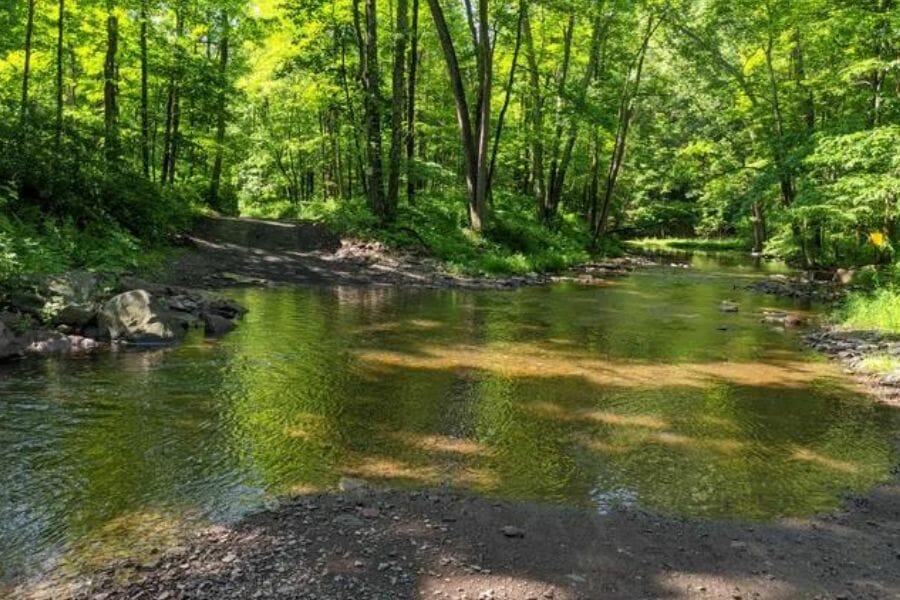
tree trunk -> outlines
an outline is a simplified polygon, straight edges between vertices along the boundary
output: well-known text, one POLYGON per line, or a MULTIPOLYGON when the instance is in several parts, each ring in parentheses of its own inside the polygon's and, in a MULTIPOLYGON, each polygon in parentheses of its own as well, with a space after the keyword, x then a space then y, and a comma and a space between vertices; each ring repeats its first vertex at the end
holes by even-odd
MULTIPOLYGON (((163 185, 170 184, 174 182, 180 118, 180 84, 179 80, 181 51, 177 46, 169 82, 166 112, 166 121, 163 147, 163 160, 160 181, 163 185)), ((176 44, 179 44, 182 37, 184 28, 183 13, 180 8, 176 10, 176 44)))
POLYGON ((544 100, 540 83, 540 79, 529 15, 526 11, 523 23, 523 31, 526 48, 526 55, 528 63, 531 100, 531 142, 530 146, 531 156, 531 179, 533 191, 538 207, 542 206, 545 194, 543 131, 543 108, 544 100))
POLYGON ((59 0, 58 5, 57 32, 56 63, 56 109, 55 132, 55 149, 59 152, 61 144, 63 128, 64 92, 64 81, 63 74, 64 52, 65 12, 65 0, 59 0))
POLYGON ((140 69, 141 87, 140 91, 141 143, 141 151, 142 171, 146 179, 150 178, 150 134, 149 111, 148 61, 148 0, 141 0, 140 11, 140 69))
POLYGON ((560 146, 564 127, 563 122, 563 114, 565 89, 567 82, 571 57, 571 49, 575 23, 574 13, 571 13, 564 35, 563 58, 560 74, 557 82, 556 99, 556 107, 554 117, 554 133, 550 149, 550 160, 549 177, 539 209, 542 220, 547 223, 555 216, 556 210, 554 203, 559 172, 560 146))
MULTIPOLYGON (((365 30, 357 28, 362 38, 360 47, 361 65, 361 80, 364 97, 364 117, 366 122, 368 192, 371 210, 379 219, 384 220, 386 216, 383 182, 381 126, 381 107, 380 76, 378 60, 377 29, 377 13, 376 0, 365 0, 365 30)), ((358 23, 358 0, 354 0, 354 9, 355 17, 358 23)))
POLYGON ((477 36, 478 44, 476 52, 484 63, 480 68, 477 112, 479 125, 476 131, 473 127, 461 71, 452 38, 442 9, 438 0, 428 0, 429 6, 444 56, 454 98, 460 136, 463 150, 468 194, 469 222, 471 229, 480 232, 485 224, 486 213, 487 171, 486 165, 488 138, 488 130, 490 126, 490 82, 492 74, 491 64, 492 60, 487 24, 487 0, 479 0, 479 19, 483 19, 477 36))
POLYGON ((407 100, 406 149, 407 195, 407 200, 410 204, 414 203, 417 184, 417 179, 414 168, 415 146, 415 122, 416 116, 415 103, 418 63, 418 26, 419 0, 413 0, 412 9, 411 46, 409 55, 407 100))
POLYGON ((523 22, 527 8, 526 0, 521 0, 519 14, 517 24, 516 36, 512 60, 506 86, 505 92, 504 101, 498 116, 498 120, 493 143, 490 162, 488 170, 488 185, 490 189, 495 171, 497 157, 505 118, 510 102, 515 79, 522 38, 523 22))
MULTIPOLYGON (((557 167, 551 169, 551 175, 548 193, 548 200, 545 205, 546 215, 548 219, 555 217, 562 198, 563 187, 578 133, 578 120, 572 116, 570 122, 566 140, 557 167)), ((586 97, 588 88, 600 61, 600 50, 605 28, 599 9, 594 19, 589 50, 588 63, 577 91, 576 106, 580 106, 586 97)))
POLYGON ((593 225, 594 230, 592 246, 605 234, 616 184, 624 161, 630 124, 635 110, 635 99, 640 87, 644 63, 651 38, 662 21, 662 17, 656 20, 651 15, 648 20, 639 50, 633 62, 634 66, 634 75, 632 83, 631 72, 627 77, 621 95, 619 111, 619 121, 613 151, 608 170, 604 195, 596 221, 593 225))
POLYGON ((28 133, 30 121, 29 114, 32 44, 34 28, 35 0, 28 0, 27 17, 25 33, 24 60, 20 107, 20 117, 19 146, 18 151, 20 163, 20 177, 24 179, 24 170, 27 164, 27 151, 28 133))
POLYGON ((118 126, 118 67, 117 63, 118 43, 118 19, 113 13, 113 4, 108 1, 107 32, 107 47, 104 65, 104 114, 105 136, 105 147, 107 162, 113 164, 118 161, 119 151, 118 126))
POLYGON ((215 155, 211 177, 209 196, 210 205, 221 209, 220 194, 221 179, 223 164, 224 148, 227 120, 228 77, 229 43, 230 24, 226 10, 221 11, 221 37, 219 51, 219 85, 215 144, 215 155))
POLYGON ((401 155, 404 144, 404 134, 403 130, 406 86, 404 81, 406 61, 406 47, 408 32, 408 5, 407 0, 397 0, 396 13, 396 25, 393 63, 392 94, 392 108, 391 119, 392 135, 389 162, 388 193, 385 205, 385 217, 388 221, 393 220, 398 205, 401 165, 401 155))

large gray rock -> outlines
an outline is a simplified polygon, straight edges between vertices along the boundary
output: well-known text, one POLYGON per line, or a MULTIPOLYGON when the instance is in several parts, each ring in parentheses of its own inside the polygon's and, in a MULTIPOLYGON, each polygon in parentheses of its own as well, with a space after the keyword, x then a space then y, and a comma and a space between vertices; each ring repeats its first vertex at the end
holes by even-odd
POLYGON ((0 321, 0 359, 10 358, 11 357, 20 354, 21 350, 14 333, 6 324, 0 321))
POLYGON ((133 290, 113 297, 103 305, 98 317, 98 323, 101 334, 113 340, 120 340, 136 343, 165 343, 177 341, 187 332, 185 322, 172 313, 165 304, 145 290, 133 290))

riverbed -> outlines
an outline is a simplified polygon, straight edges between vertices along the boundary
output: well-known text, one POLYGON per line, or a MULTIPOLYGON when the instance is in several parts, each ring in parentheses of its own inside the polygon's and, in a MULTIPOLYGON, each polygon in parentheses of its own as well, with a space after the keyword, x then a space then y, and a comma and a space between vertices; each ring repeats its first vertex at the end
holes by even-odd
POLYGON ((900 425, 896 410, 872 402, 835 365, 802 348, 801 332, 762 323, 765 310, 790 310, 815 320, 818 308, 747 292, 745 285, 775 267, 696 256, 691 268, 665 265, 592 286, 562 284, 500 292, 369 287, 316 287, 232 290, 227 293, 250 310, 238 330, 218 342, 196 337, 175 348, 21 362, 0 367, 0 479, 0 581, 11 582, 63 565, 80 570, 165 549, 199 526, 232 522, 288 496, 302 496, 334 489, 343 476, 397 488, 430 489, 442 486, 489 498, 585 508, 600 515, 639 509, 668 517, 764 523, 825 513, 889 480, 897 461, 895 441, 900 425), (737 313, 721 311, 723 301, 740 305, 737 313))

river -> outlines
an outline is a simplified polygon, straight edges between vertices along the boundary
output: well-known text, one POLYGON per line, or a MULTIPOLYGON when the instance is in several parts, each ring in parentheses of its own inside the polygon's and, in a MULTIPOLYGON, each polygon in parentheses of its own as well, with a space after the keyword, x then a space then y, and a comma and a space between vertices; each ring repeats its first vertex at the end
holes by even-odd
POLYGON ((802 349, 801 333, 760 323, 763 309, 817 310, 743 290, 747 283, 770 268, 697 256, 691 270, 661 265, 600 286, 557 285, 506 292, 372 288, 248 289, 228 292, 251 310, 237 331, 217 342, 194 337, 179 347, 150 351, 105 353, 77 359, 31 360, 0 367, 0 584, 60 565, 89 566, 164 548, 201 523, 233 520, 286 494, 304 494, 333 488, 343 475, 412 488, 448 485, 495 497, 575 504, 603 512, 637 507, 666 514, 757 521, 806 516, 837 508, 847 493, 863 493, 890 477, 899 422, 890 410, 867 399, 837 367, 802 349), (719 311, 725 300, 741 304, 736 315, 719 311))

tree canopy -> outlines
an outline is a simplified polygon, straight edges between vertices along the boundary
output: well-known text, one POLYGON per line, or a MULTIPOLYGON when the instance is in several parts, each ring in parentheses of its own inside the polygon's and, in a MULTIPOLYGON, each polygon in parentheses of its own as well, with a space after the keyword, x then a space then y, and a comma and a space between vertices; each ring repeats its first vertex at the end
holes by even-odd
POLYGON ((436 221, 447 218, 484 235, 501 235, 510 214, 522 215, 548 231, 578 231, 578 244, 597 248, 610 238, 634 235, 744 235, 758 252, 775 253, 809 265, 887 259, 896 238, 900 175, 900 13, 894 0, 575 0, 282 0, 22 0, 0 6, 0 196, 9 214, 51 216, 84 225, 112 220, 141 239, 163 236, 192 210, 204 207, 223 212, 297 217, 313 204, 365 208, 374 227, 390 227, 410 211, 436 221))

